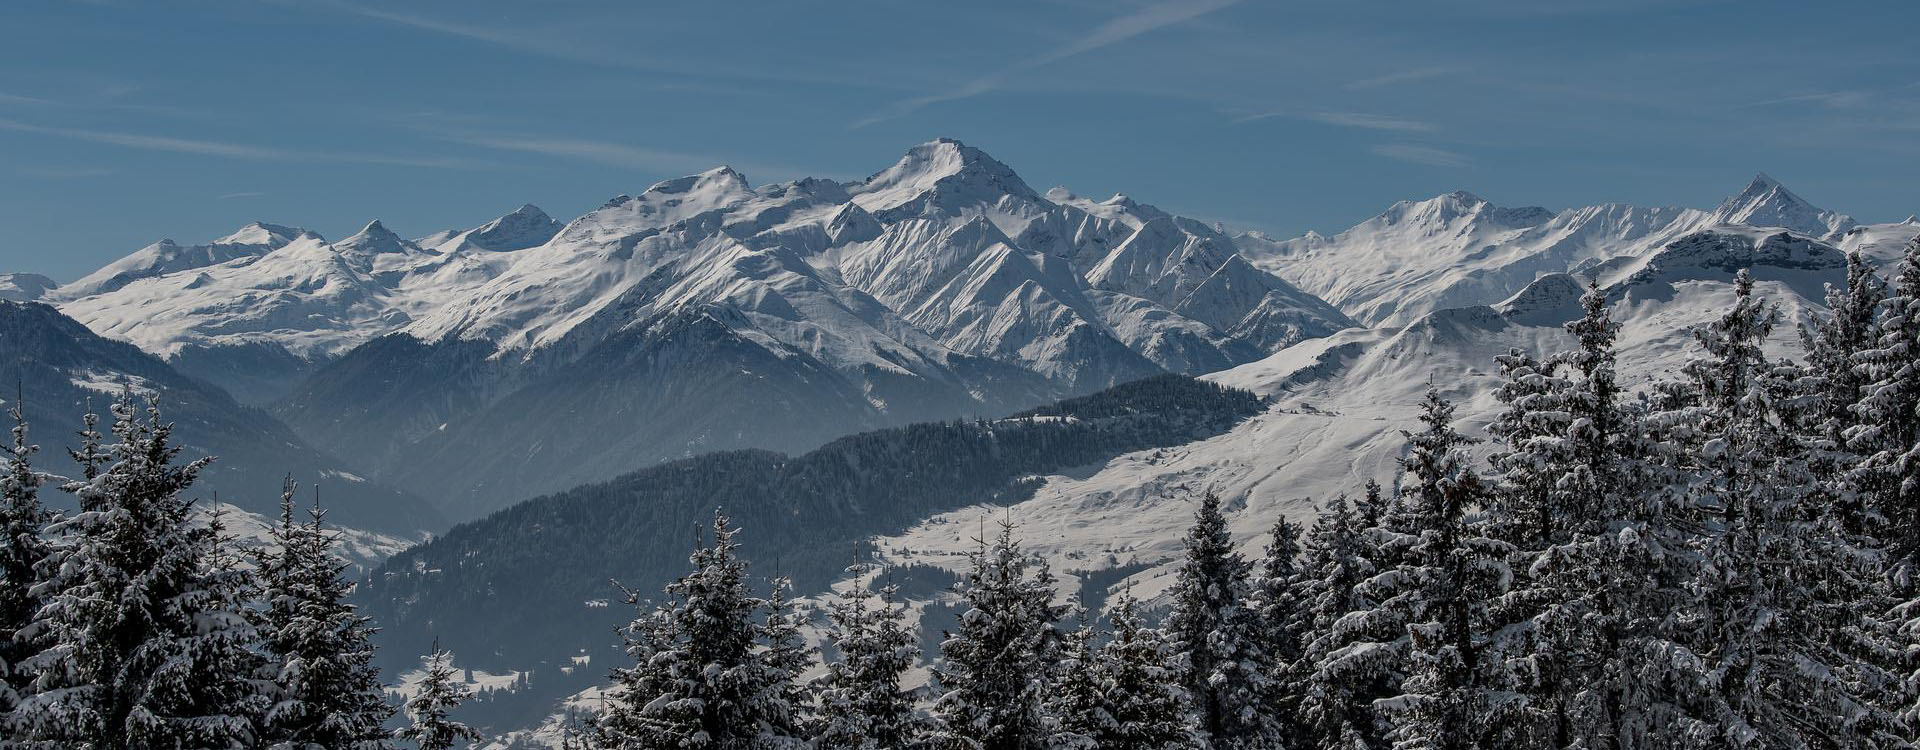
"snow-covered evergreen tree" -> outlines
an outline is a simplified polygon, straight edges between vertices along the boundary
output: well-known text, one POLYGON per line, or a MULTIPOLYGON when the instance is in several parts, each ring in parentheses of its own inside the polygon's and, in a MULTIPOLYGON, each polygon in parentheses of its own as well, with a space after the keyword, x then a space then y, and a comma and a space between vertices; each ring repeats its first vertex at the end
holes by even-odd
POLYGON ((1855 564, 1844 541, 1821 522, 1825 514, 1813 504, 1815 480, 1805 449, 1780 415, 1781 400, 1799 374, 1795 368, 1766 361, 1760 346, 1777 320, 1778 310, 1755 297, 1751 277, 1743 272, 1736 277, 1737 304, 1720 319, 1696 333, 1706 354, 1684 368, 1707 411, 1698 490, 1706 503, 1708 532, 1701 544, 1703 561, 1692 585, 1700 616, 1692 647, 1704 659, 1708 681, 1700 712, 1713 725, 1719 742, 1735 747, 1860 746, 1893 741, 1896 728, 1893 717, 1875 704, 1858 681, 1878 671, 1839 649, 1834 625, 1851 625, 1826 610, 1835 603, 1821 601, 1821 578, 1855 564))
POLYGON ((28 627, 42 603, 31 591, 37 577, 35 571, 48 556, 48 547, 41 534, 51 517, 39 502, 39 488, 46 482, 46 476, 32 468, 31 460, 39 448, 28 441, 28 427, 17 396, 9 412, 14 422, 11 445, 5 447, 7 466, 0 476, 0 540, 0 718, 10 712, 34 676, 24 662, 40 649, 39 637, 28 627))
POLYGON ((1053 625, 1065 609, 1053 604, 1054 578, 1042 561, 1031 574, 1028 569, 1035 563, 1013 537, 1014 524, 1005 520, 990 547, 982 538, 960 593, 968 608, 961 616, 958 632, 950 633, 941 646, 942 658, 933 672, 941 694, 933 704, 937 724, 931 736, 935 747, 971 750, 1043 750, 1050 740, 1042 709, 1047 677, 1059 648, 1059 634, 1053 625))
POLYGON ((1063 634, 1058 662, 1045 701, 1052 750, 1100 750, 1102 738, 1118 727, 1118 720, 1110 714, 1105 698, 1105 678, 1098 658, 1097 635, 1082 602, 1077 599, 1072 606, 1077 626, 1063 634))
POLYGON ((1297 675, 1285 691, 1303 696, 1300 717, 1309 747, 1363 748, 1376 746, 1380 738, 1372 708, 1374 700, 1394 694, 1384 662, 1370 657, 1385 651, 1354 652, 1348 647, 1375 640, 1364 630, 1364 619, 1348 615, 1370 609, 1373 604, 1358 588, 1376 572, 1367 552, 1361 519, 1348 505, 1345 496, 1339 496, 1322 508, 1304 540, 1303 602, 1311 620, 1297 675))
MULTIPOLYGON (((753 620, 764 603, 747 592, 747 564, 739 558, 735 532, 724 513, 716 513, 712 526, 712 543, 695 550, 690 558, 694 571, 667 586, 668 603, 644 613, 626 628, 627 650, 635 665, 616 669, 608 709, 594 722, 594 741, 600 748, 680 748, 749 749, 799 739, 784 734, 794 711, 782 701, 790 674, 771 665, 756 643, 765 630, 753 620)), ((629 603, 643 605, 637 594, 628 592, 629 603)))
POLYGON ((1498 537, 1525 549, 1538 549, 1561 537, 1573 506, 1584 498, 1561 483, 1571 461, 1568 433, 1573 419, 1568 407, 1570 383, 1556 374, 1552 363, 1543 363, 1518 348, 1497 358, 1504 381, 1494 394, 1506 407, 1487 428, 1501 447, 1489 460, 1498 477, 1489 503, 1496 511, 1498 537))
POLYGON ((1508 746, 1525 701, 1510 688, 1504 668, 1504 648, 1492 610, 1493 600, 1505 594, 1511 574, 1507 564, 1512 546, 1487 536, 1474 516, 1491 493, 1484 480, 1475 473, 1460 449, 1470 441, 1451 427, 1454 407, 1430 387, 1422 408, 1423 430, 1408 435, 1408 455, 1403 460, 1408 476, 1403 492, 1415 536, 1401 565, 1374 578, 1393 593, 1378 606, 1403 613, 1408 620, 1407 671, 1400 695, 1382 704, 1393 718, 1396 747, 1458 749, 1508 746))
POLYGON ((178 465, 171 427, 150 402, 142 419, 130 391, 114 406, 116 443, 104 451, 109 461, 91 477, 66 486, 79 497, 80 512, 51 524, 52 549, 32 594, 44 601, 31 626, 46 635, 46 648, 25 662, 36 675, 13 715, 17 735, 57 746, 98 748, 223 747, 256 743, 256 723, 268 699, 252 641, 256 635, 238 605, 240 571, 213 569, 219 530, 191 523, 193 501, 183 496, 210 458, 178 465))
POLYGON ((800 620, 790 596, 792 585, 790 578, 781 577, 771 580, 771 592, 765 603, 766 616, 759 633, 764 646, 760 656, 767 672, 763 694, 754 701, 764 708, 765 721, 760 748, 803 748, 812 720, 809 714, 811 703, 800 678, 813 663, 812 650, 806 643, 800 629, 800 620))
POLYGON ((262 598, 262 632, 270 675, 276 687, 274 706, 266 713, 265 734, 272 747, 293 750, 376 750, 390 746, 384 723, 395 710, 388 703, 373 661, 371 621, 345 600, 352 585, 344 578, 345 564, 332 555, 337 539, 324 528, 324 511, 315 503, 304 522, 295 520, 295 484, 290 476, 284 484, 280 522, 269 530, 270 546, 255 556, 262 598))
POLYGON ((820 727, 815 739, 816 747, 858 750, 903 750, 915 746, 925 731, 914 711, 915 691, 901 689, 901 677, 917 663, 919 656, 916 634, 904 621, 908 611, 895 603, 897 588, 887 584, 877 596, 865 585, 870 566, 853 566, 854 587, 827 613, 832 626, 830 638, 839 659, 826 665, 826 673, 814 683, 819 699, 820 727))
POLYGON ((429 654, 421 659, 424 675, 414 695, 405 702, 402 710, 408 721, 408 725, 394 730, 392 734, 395 739, 412 743, 420 750, 451 750, 467 743, 481 741, 485 736, 476 729, 452 719, 450 713, 468 698, 465 689, 457 679, 450 652, 441 648, 436 640, 429 654))
POLYGON ((1305 599, 1307 582, 1301 568, 1301 528, 1283 517, 1276 520, 1254 576, 1248 601, 1258 620, 1257 632, 1262 640, 1261 648, 1269 663, 1271 712, 1280 724, 1283 737, 1296 737, 1302 734, 1301 712, 1304 684, 1300 679, 1305 644, 1312 626, 1312 618, 1305 599))
POLYGON ((1820 437, 1837 449, 1846 448, 1847 436, 1862 421, 1857 407, 1872 383, 1871 353, 1880 348, 1882 336, 1881 320, 1888 293, 1886 283, 1862 254, 1855 252, 1848 254, 1848 270, 1845 286, 1828 285, 1826 297, 1829 314, 1814 325, 1803 327, 1801 332, 1809 374, 1816 378, 1820 399, 1815 427, 1820 437))
POLYGON ((1104 645, 1094 646, 1095 632, 1083 621, 1081 627, 1068 636, 1062 675, 1048 707, 1058 723, 1054 747, 1058 750, 1073 748, 1136 748, 1142 750, 1186 750, 1205 747, 1194 721, 1186 691, 1177 684, 1178 671, 1169 649, 1157 630, 1147 629, 1129 589, 1114 602, 1110 631, 1104 645))
POLYGON ((1249 564, 1234 548, 1217 494, 1206 492, 1184 541, 1185 554, 1170 595, 1172 608, 1163 627, 1180 662, 1183 685, 1188 689, 1200 718, 1200 726, 1213 748, 1274 748, 1283 746, 1284 727, 1276 714, 1273 658, 1265 652, 1260 614, 1249 606, 1249 564))
MULTIPOLYGON (((1857 370, 1869 378, 1854 411, 1858 421, 1846 434, 1848 446, 1863 457, 1854 473, 1854 485, 1866 495, 1869 509, 1879 515, 1884 526, 1878 535, 1888 541, 1898 579, 1914 578, 1907 570, 1920 566, 1920 237, 1909 243, 1892 291, 1885 302, 1885 317, 1880 321, 1878 345, 1856 355, 1863 365, 1857 370)), ((1851 318, 1860 314, 1854 305, 1847 306, 1851 318)))

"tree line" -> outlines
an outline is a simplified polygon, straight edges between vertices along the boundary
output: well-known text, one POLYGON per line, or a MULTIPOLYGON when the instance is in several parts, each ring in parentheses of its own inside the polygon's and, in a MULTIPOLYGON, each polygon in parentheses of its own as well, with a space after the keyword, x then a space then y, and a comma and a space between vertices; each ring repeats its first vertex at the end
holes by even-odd
POLYGON ((0 747, 104 750, 235 748, 383 750, 404 739, 426 750, 444 750, 475 732, 447 719, 446 710, 461 700, 446 653, 435 646, 421 691, 402 706, 411 721, 391 731, 385 726, 395 711, 374 667, 370 620, 345 601, 351 586, 318 502, 298 519, 292 478, 283 487, 280 517, 262 547, 245 553, 226 532, 218 510, 206 518, 186 493, 211 457, 181 463, 170 425, 150 399, 142 409, 129 388, 112 407, 113 423, 104 435, 90 409, 71 454, 81 476, 65 480, 33 469, 28 427, 16 397, 5 473, 0 475, 0 713, 0 747), (40 490, 51 483, 72 496, 77 510, 56 512, 41 504, 40 490))
POLYGON ((1377 483, 1323 503, 1306 527, 1279 518, 1257 560, 1238 553, 1216 495, 1201 497, 1163 618, 1154 627, 1129 589, 1114 601, 1103 626, 1060 598, 1048 567, 1021 548, 1010 521, 975 551, 957 592, 964 611, 933 657, 931 684, 919 690, 902 687, 919 655, 909 606, 856 565, 855 585, 831 604, 823 674, 801 638, 784 584, 756 599, 725 515, 661 604, 628 594, 640 615, 624 630, 630 665, 614 669, 603 709, 576 722, 566 742, 574 748, 1141 749, 1912 748, 1920 731, 1920 581, 1920 241, 1889 284, 1854 254, 1845 287, 1829 288, 1830 315, 1803 330, 1805 359, 1770 358, 1762 348, 1781 316, 1739 272, 1730 309, 1694 333, 1698 351, 1677 376, 1630 393, 1616 371, 1616 323, 1597 284, 1582 299, 1583 315, 1566 326, 1577 346, 1544 357, 1516 349, 1503 356, 1491 455, 1476 459, 1447 399, 1430 387, 1391 489, 1377 483))

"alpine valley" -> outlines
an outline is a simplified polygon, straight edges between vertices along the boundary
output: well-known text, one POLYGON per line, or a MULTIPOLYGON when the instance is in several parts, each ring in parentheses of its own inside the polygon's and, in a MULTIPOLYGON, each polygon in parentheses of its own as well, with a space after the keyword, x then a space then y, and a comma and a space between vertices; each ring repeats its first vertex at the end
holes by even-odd
POLYGON ((1825 313, 1827 285, 1843 283, 1852 251, 1888 272, 1920 233, 1920 220, 1871 225, 1812 205, 1763 174, 1711 209, 1611 204, 1563 209, 1499 206, 1462 191, 1399 204, 1339 234, 1278 239, 1172 215, 1123 195, 1096 201, 1057 187, 1042 194, 981 150, 945 138, 922 144, 864 181, 809 179, 757 187, 729 167, 659 183, 563 223, 528 205, 475 228, 406 239, 378 221, 337 242, 299 228, 257 222, 202 246, 161 240, 70 284, 20 272, 1 280, 0 341, 50 408, 35 424, 66 425, 86 393, 145 387, 178 404, 184 440, 252 478, 221 489, 250 511, 278 497, 263 478, 298 469, 332 492, 344 476, 381 493, 339 508, 341 524, 433 539, 391 557, 356 593, 397 666, 427 638, 449 636, 462 665, 506 686, 487 699, 488 731, 529 747, 558 740, 565 701, 583 701, 620 653, 607 629, 628 619, 608 578, 645 593, 684 571, 688 527, 727 501, 759 566, 795 577, 804 614, 858 586, 839 572, 857 554, 888 564, 925 639, 953 622, 952 575, 966 569, 984 518, 1014 517, 1022 537, 1094 609, 1122 590, 1161 605, 1201 493, 1219 494, 1233 537, 1252 553, 1276 518, 1310 519, 1316 504, 1376 480, 1390 484, 1430 385, 1458 405, 1456 424, 1477 435, 1499 411, 1497 357, 1517 348, 1540 357, 1576 345, 1565 329, 1590 286, 1603 292, 1620 324, 1620 370, 1630 389, 1676 374, 1697 348, 1689 333, 1735 304, 1735 275, 1744 270, 1787 320, 1766 343, 1771 353, 1798 354, 1801 324, 1825 313))

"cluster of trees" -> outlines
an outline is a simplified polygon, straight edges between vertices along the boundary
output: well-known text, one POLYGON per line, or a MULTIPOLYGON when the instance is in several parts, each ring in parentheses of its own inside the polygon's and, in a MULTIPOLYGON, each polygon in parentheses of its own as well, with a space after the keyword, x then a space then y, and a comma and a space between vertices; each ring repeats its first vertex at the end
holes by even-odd
POLYGON ((626 632, 633 665, 616 671, 607 707, 570 738, 579 747, 1058 749, 1063 748, 1438 748, 1908 748, 1920 732, 1914 656, 1920 648, 1920 299, 1920 242, 1889 286, 1856 255, 1845 287, 1830 290, 1831 317, 1806 330, 1806 361, 1770 358, 1761 347, 1780 317, 1739 273, 1732 308, 1695 334, 1700 352, 1676 378, 1630 394, 1615 372, 1616 324, 1597 286, 1583 298, 1584 316, 1568 325, 1578 347, 1542 358, 1517 350, 1499 359, 1504 376, 1491 456, 1476 460, 1444 397, 1430 389, 1392 491, 1371 482, 1357 499, 1333 498, 1306 529, 1280 519, 1260 560, 1238 554, 1215 496, 1202 499, 1163 621, 1150 629, 1130 594, 1115 601, 1107 628, 1064 626, 1053 577, 1015 542, 1010 524, 976 552, 959 591, 966 610, 942 644, 927 694, 901 688, 918 657, 902 603, 858 585, 832 610, 827 673, 803 686, 804 652, 785 595, 754 599, 724 516, 664 605, 644 609, 626 632))
MULTIPOLYGON (((98 418, 89 412, 72 455, 82 475, 65 480, 34 470, 27 426, 16 399, 4 474, 0 476, 0 701, 0 745, 103 750, 162 748, 382 749, 396 737, 436 750, 472 732, 446 720, 445 707, 460 700, 459 686, 429 676, 426 689, 404 706, 414 723, 393 733, 384 726, 394 713, 374 667, 370 620, 344 601, 350 587, 317 501, 305 520, 296 519, 294 483, 286 480, 280 517, 264 547, 245 553, 226 533, 218 514, 202 519, 185 493, 211 458, 179 463, 171 429, 150 401, 142 410, 129 391, 115 404, 109 435, 97 431, 98 418), (77 511, 52 511, 41 503, 39 491, 52 482, 74 497, 77 511)), ((427 666, 445 665, 446 655, 436 649, 427 666)))

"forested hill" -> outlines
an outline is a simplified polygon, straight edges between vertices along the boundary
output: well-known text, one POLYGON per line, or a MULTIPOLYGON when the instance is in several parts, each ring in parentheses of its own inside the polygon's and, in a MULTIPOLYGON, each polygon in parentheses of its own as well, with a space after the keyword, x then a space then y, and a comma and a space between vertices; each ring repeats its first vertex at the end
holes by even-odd
POLYGON ((1180 444, 1224 432, 1263 408, 1260 397, 1174 374, 1138 381, 1007 418, 988 421, 926 423, 847 436, 796 458, 763 451, 726 452, 679 460, 518 504, 391 558, 358 593, 383 630, 384 653, 408 654, 436 636, 472 665, 517 668, 556 662, 579 649, 612 646, 614 626, 632 619, 611 580, 648 595, 685 570, 697 529, 721 506, 752 536, 756 573, 791 575, 802 593, 822 587, 850 563, 861 540, 896 531, 933 514, 977 503, 1012 503, 1028 497, 1039 485, 1036 474, 1095 463, 1131 451, 1180 444))

